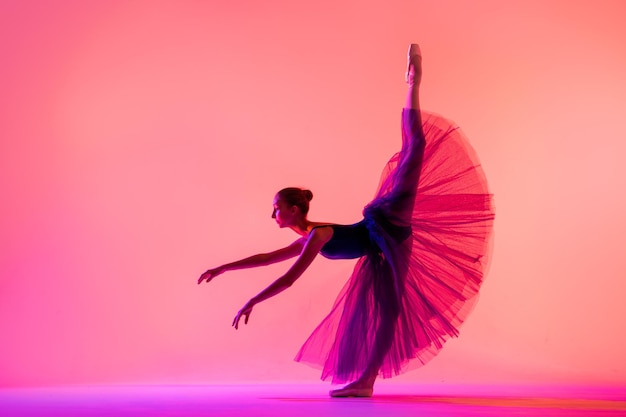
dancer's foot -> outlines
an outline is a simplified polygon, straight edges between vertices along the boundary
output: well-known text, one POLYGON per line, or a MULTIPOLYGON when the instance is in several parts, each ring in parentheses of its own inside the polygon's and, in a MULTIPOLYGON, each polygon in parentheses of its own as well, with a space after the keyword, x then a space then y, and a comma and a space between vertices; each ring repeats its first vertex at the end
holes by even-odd
POLYGON ((418 86, 421 80, 422 71, 421 64, 422 57, 420 48, 418 44, 411 44, 408 51, 408 56, 406 76, 406 81, 408 84, 418 86))
POLYGON ((332 390, 328 393, 332 397, 372 397, 373 393, 373 382, 366 381, 366 382, 358 380, 345 386, 345 387, 338 389, 332 390))

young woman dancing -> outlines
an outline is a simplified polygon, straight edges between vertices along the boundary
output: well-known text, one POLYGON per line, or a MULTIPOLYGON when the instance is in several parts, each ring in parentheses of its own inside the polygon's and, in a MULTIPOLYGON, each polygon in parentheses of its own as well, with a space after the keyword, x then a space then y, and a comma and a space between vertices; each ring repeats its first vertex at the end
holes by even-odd
POLYGON ((330 259, 358 259, 352 275, 340 293, 330 313, 314 331, 296 356, 296 360, 323 367, 322 379, 332 378, 332 383, 348 385, 329 392, 332 397, 370 397, 377 377, 388 378, 405 371, 412 365, 423 365, 438 353, 447 339, 458 335, 458 329, 475 304, 487 263, 494 211, 485 176, 471 147, 455 125, 446 119, 420 110, 419 89, 422 72, 419 45, 413 44, 409 47, 407 72, 408 96, 402 115, 402 146, 400 152, 393 156, 384 170, 376 197, 363 210, 363 220, 351 226, 309 220, 307 216, 312 195, 311 191, 298 188, 284 188, 274 198, 272 216, 280 227, 290 228, 301 237, 287 247, 268 253, 256 255, 206 271, 198 278, 198 284, 210 281, 225 271, 262 266, 298 257, 289 270, 244 305, 232 322, 236 330, 242 318, 246 324, 254 306, 290 287, 304 272, 319 253, 330 259))

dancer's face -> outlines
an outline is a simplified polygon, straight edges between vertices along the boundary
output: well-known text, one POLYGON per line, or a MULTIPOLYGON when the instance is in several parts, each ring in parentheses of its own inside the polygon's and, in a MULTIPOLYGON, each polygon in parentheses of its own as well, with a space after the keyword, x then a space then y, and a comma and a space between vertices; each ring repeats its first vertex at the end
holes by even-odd
POLYGON ((272 218, 274 218, 279 226, 280 227, 287 227, 293 224, 295 224, 294 221, 297 211, 297 207, 289 205, 277 195, 274 199, 273 206, 272 218))

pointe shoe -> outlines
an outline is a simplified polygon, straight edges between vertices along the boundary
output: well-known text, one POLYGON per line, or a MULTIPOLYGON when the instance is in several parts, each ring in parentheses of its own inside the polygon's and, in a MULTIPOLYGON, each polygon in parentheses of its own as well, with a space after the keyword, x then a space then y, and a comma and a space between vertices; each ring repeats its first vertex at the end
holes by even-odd
POLYGON ((373 388, 363 388, 347 387, 333 390, 329 392, 330 397, 372 397, 373 393, 373 388))
POLYGON ((421 77, 421 50, 418 44, 410 44, 408 52, 407 68, 405 76, 405 79, 408 84, 419 84, 421 77))
POLYGON ((419 44, 410 44, 410 46, 408 52, 408 57, 410 62, 413 57, 420 57, 421 59, 421 50, 419 46, 419 44))

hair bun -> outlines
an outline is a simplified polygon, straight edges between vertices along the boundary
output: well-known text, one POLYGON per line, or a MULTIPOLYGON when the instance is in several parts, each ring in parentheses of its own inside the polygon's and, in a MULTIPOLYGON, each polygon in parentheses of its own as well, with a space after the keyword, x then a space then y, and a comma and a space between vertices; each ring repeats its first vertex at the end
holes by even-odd
POLYGON ((313 197, 313 193, 310 190, 306 189, 307 190, 303 190, 303 194, 307 201, 311 201, 313 197))

